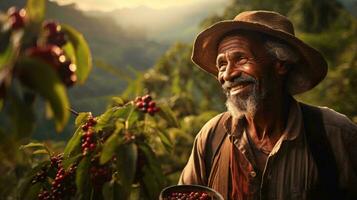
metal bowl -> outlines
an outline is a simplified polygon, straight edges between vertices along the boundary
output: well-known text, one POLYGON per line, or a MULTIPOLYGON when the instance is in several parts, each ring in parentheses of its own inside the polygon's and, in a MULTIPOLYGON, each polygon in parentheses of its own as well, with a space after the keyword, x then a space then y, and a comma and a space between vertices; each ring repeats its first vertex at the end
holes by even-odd
POLYGON ((175 186, 170 186, 163 189, 160 194, 159 199, 160 200, 166 200, 169 195, 175 192, 181 192, 185 193, 194 192, 204 192, 208 194, 211 199, 212 200, 224 200, 221 194, 220 194, 216 191, 208 187, 203 186, 199 185, 173 185, 175 186))

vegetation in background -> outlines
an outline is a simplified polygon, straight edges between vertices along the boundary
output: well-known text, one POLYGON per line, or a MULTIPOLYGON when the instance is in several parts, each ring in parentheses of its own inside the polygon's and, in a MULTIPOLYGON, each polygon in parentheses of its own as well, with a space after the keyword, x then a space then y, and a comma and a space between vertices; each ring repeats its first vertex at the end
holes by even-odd
MULTIPOLYGON (((0 174, 0 196, 18 198, 27 199, 59 194, 55 189, 71 194, 72 198, 95 199, 155 199, 162 188, 169 185, 176 184, 180 173, 191 151, 193 139, 204 123, 217 114, 225 110, 224 105, 225 98, 218 83, 215 78, 196 67, 190 60, 192 48, 190 44, 176 43, 160 58, 152 68, 144 72, 132 70, 129 75, 134 74, 136 78, 128 77, 127 71, 122 71, 102 61, 98 60, 94 63, 129 84, 120 97, 112 98, 111 104, 100 114, 80 113, 76 119, 70 118, 68 109, 71 99, 67 95, 67 89, 58 71, 42 57, 36 57, 36 52, 25 53, 27 49, 39 44, 43 45, 50 41, 45 28, 42 1, 36 0, 29 0, 26 10, 30 19, 12 26, 12 29, 4 29, 0 34, 0 90, 7 92, 0 94, 2 109, 0 113, 0 174), (35 141, 30 138, 39 110, 42 116, 50 113, 60 131, 68 121, 76 126, 69 131, 74 132, 69 142, 43 141, 35 141), (160 106, 161 112, 149 111, 150 101, 140 100, 133 101, 134 97, 148 93, 157 100, 151 110, 160 106), (24 69, 27 79, 21 80, 15 69, 24 69), (57 186, 64 181, 68 187, 57 186), (51 90, 51 86, 56 85, 57 90, 51 90), (48 75, 39 77, 39 73, 48 75), (54 98, 55 94, 62 98, 54 98), (98 175, 104 178, 97 179, 98 175)), ((296 98, 309 103, 327 106, 347 115, 357 123, 357 98, 356 93, 357 79, 356 56, 357 52, 356 21, 337 1, 325 0, 318 1, 310 0, 233 0, 221 15, 214 15, 201 22, 202 29, 222 19, 231 19, 238 13, 245 10, 260 9, 274 10, 286 15, 293 20, 297 36, 323 53, 329 64, 329 74, 319 86, 296 98)), ((76 76, 83 81, 88 77, 89 69, 87 64, 80 64, 80 60, 88 60, 90 56, 89 51, 79 50, 87 45, 80 33, 66 25, 60 24, 68 42, 62 46, 64 56, 77 65, 76 76)), ((1 26, 9 26, 9 14, 0 14, 1 26)), ((53 126, 48 134, 49 138, 56 136, 53 126)), ((112 84, 104 80, 103 88, 112 84)))

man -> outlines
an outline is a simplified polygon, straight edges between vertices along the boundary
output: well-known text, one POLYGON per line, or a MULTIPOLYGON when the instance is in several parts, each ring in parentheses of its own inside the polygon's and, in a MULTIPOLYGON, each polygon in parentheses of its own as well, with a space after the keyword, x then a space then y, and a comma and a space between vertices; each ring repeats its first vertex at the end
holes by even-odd
POLYGON ((221 193, 224 198, 233 200, 246 199, 356 199, 357 185, 357 126, 345 116, 325 107, 315 107, 297 102, 292 96, 310 90, 325 78, 328 66, 320 53, 294 36, 293 26, 287 18, 275 12, 263 11, 248 11, 239 14, 232 20, 219 22, 200 33, 195 41, 192 59, 199 67, 215 76, 221 85, 227 97, 226 103, 228 111, 213 118, 204 126, 196 137, 190 158, 180 177, 179 184, 196 184, 209 186, 221 193))

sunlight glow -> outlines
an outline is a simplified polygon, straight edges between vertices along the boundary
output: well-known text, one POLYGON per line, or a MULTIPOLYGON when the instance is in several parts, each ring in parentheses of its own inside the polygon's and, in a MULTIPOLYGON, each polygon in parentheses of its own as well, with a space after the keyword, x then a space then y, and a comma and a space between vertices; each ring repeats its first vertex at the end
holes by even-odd
POLYGON ((181 6, 189 4, 204 3, 210 2, 217 1, 227 2, 227 0, 179 0, 181 1, 173 0, 83 0, 79 1, 73 0, 51 0, 57 2, 61 5, 65 5, 68 4, 73 3, 77 4, 78 8, 82 9, 83 10, 90 10, 111 11, 116 9, 125 8, 130 8, 142 6, 145 6, 156 9, 160 9, 170 7, 177 6, 181 6))

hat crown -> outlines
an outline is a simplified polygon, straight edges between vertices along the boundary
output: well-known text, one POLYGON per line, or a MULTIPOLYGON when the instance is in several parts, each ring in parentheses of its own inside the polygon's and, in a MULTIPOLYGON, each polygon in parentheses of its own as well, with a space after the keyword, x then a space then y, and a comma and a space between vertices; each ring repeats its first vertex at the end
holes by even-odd
POLYGON ((240 21, 258 24, 266 26, 272 29, 283 31, 292 35, 295 35, 293 26, 290 20, 284 16, 276 12, 268 11, 247 11, 239 14, 234 18, 234 21, 240 21))

